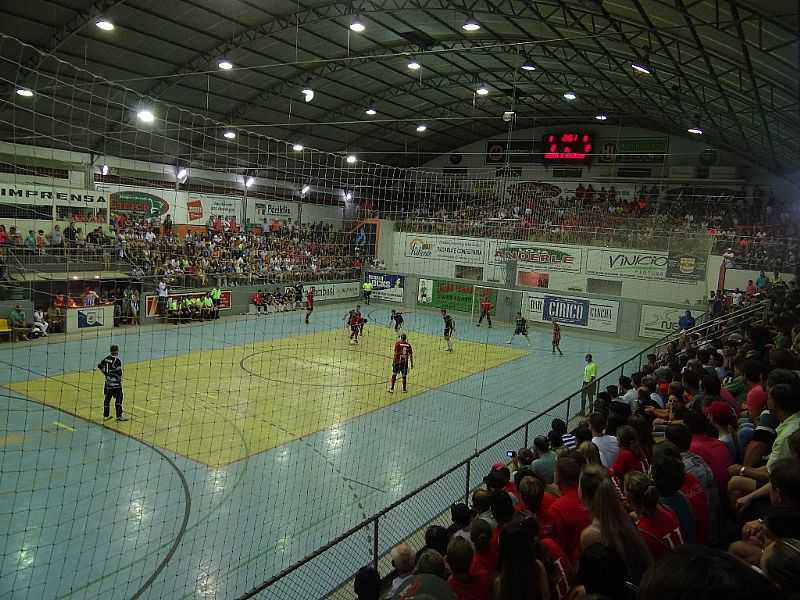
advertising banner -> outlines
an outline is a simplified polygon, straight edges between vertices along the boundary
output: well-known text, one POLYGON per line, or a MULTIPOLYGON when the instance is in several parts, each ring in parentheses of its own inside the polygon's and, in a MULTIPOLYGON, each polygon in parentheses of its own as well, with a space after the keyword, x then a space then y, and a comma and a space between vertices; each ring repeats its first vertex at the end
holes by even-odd
POLYGON ((685 313, 688 307, 684 308, 678 308, 650 305, 642 305, 641 310, 639 333, 640 337, 659 339, 669 334, 679 331, 678 321, 685 313))
POLYGON ((634 250, 587 249, 586 273, 590 275, 601 275, 624 279, 665 280, 667 276, 667 269, 669 260, 667 253, 662 253, 634 250))
POLYGON ((247 217, 251 223, 258 224, 268 224, 274 221, 290 220, 294 222, 298 220, 299 212, 298 203, 289 201, 271 200, 257 199, 249 198, 247 201, 247 217))
POLYGON ((532 242, 520 242, 496 240, 491 240, 488 244, 488 255, 490 264, 504 264, 510 260, 515 260, 520 267, 532 267, 545 271, 564 271, 578 273, 582 271, 583 255, 583 249, 578 247, 552 245, 532 242))
MULTIPOLYGON (((361 291, 361 284, 357 280, 356 282, 334 283, 321 283, 309 284, 314 290, 314 295, 315 301, 322 301, 355 298, 360 297, 361 291)), ((304 286, 306 290, 308 285, 304 286)))
MULTIPOLYGON (((158 295, 146 295, 145 299, 146 313, 146 317, 154 317, 158 316, 158 295)), ((172 293, 167 297, 176 299, 179 302, 185 298, 204 298, 208 292, 191 292, 189 293, 172 293)), ((219 305, 219 310, 231 310, 231 290, 222 290, 219 305)))
POLYGON ((372 295, 374 298, 398 303, 403 301, 404 285, 404 276, 391 274, 377 273, 367 273, 364 278, 373 284, 373 290, 372 295))
POLYGON ((523 316, 533 321, 546 322, 558 321, 562 325, 578 327, 597 331, 616 332, 619 308, 619 303, 615 301, 594 299, 579 297, 555 295, 537 292, 525 292, 523 299, 523 316))
POLYGON ((101 191, 33 185, 18 185, 3 183, 0 186, 0 203, 4 204, 13 203, 18 204, 80 206, 95 208, 107 208, 109 201, 108 194, 101 191))
POLYGON ((405 256, 410 258, 458 262, 462 264, 485 264, 486 246, 485 240, 445 236, 433 236, 409 234, 405 236, 405 256))
POLYGON ((178 191, 174 189, 144 188, 111 184, 96 184, 97 189, 108 193, 110 198, 111 215, 123 214, 132 219, 161 219, 165 214, 170 214, 174 223, 187 223, 186 206, 188 196, 186 192, 178 191))
POLYGON ((243 200, 241 197, 201 194, 189 192, 186 208, 186 224, 197 225, 202 225, 206 224, 211 216, 221 216, 227 220, 233 218, 237 221, 242 222, 242 212, 243 200))
POLYGON ((65 320, 66 332, 71 333, 85 329, 98 330, 111 329, 114 325, 114 305, 97 305, 90 307, 70 308, 65 311, 65 320))
POLYGON ((420 279, 418 290, 418 304, 464 312, 471 312, 473 305, 473 296, 475 296, 475 307, 477 311, 480 301, 487 299, 496 307, 497 301, 497 290, 454 282, 426 279, 420 279))
POLYGON ((705 281, 706 275, 707 257, 696 253, 681 253, 680 251, 670 250, 668 257, 668 262, 666 274, 667 279, 689 281, 705 281))
POLYGON ((599 163, 612 163, 612 162, 631 164, 654 163, 664 163, 669 149, 669 137, 659 137, 657 138, 629 138, 603 144, 600 147, 599 163))

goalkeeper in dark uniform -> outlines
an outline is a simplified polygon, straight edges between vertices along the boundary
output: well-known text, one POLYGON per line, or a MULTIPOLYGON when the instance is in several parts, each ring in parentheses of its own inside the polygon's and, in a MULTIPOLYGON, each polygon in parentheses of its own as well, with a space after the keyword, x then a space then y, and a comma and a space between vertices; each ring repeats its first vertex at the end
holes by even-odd
POLYGON ((529 346, 530 342, 528 335, 527 326, 527 320, 523 317, 521 312, 518 312, 515 322, 515 328, 514 332, 507 342, 507 344, 511 344, 514 337, 518 335, 524 336, 529 346))
POLYGON ((115 399, 116 421, 128 421, 127 417, 123 416, 122 405, 123 400, 122 379, 123 372, 121 359, 119 357, 119 349, 117 345, 110 345, 110 354, 103 359, 96 367, 103 373, 105 378, 104 393, 104 419, 107 420, 111 418, 110 411, 110 402, 113 397, 115 399))

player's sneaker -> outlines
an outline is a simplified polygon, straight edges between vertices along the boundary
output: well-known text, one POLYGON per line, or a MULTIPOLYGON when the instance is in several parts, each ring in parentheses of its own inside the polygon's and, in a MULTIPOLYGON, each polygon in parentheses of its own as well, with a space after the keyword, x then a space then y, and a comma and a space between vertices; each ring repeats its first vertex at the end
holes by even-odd
POLYGON ((513 342, 510 340, 509 340, 505 343, 510 344, 513 342))
POLYGON ((403 393, 407 393, 407 389, 403 389, 403 391, 402 389, 403 393))
POLYGON ((106 415, 108 416, 104 416, 104 421, 107 421, 113 418, 111 415, 106 415))
POLYGON ((388 388, 387 391, 389 393, 394 393, 394 389, 392 388, 388 388))
POLYGON ((121 422, 122 421, 129 421, 129 418, 123 415, 124 416, 117 417, 116 420, 121 422))

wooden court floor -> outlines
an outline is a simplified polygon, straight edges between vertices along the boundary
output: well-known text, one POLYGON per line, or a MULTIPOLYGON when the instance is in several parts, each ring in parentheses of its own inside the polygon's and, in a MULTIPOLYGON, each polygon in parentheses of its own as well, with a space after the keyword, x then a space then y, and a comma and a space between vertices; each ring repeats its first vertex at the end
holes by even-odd
POLYGON ((446 353, 443 338, 422 332, 408 332, 415 354, 415 367, 409 375, 409 393, 401 393, 399 381, 394 396, 387 391, 395 332, 386 327, 370 323, 360 345, 349 345, 347 329, 341 328, 183 354, 126 364, 124 371, 125 410, 130 422, 103 421, 98 399, 103 395, 103 376, 96 370, 84 370, 8 384, 9 388, 26 397, 215 468, 220 467, 308 435, 394 403, 525 356, 527 351, 458 339, 455 354, 446 353))

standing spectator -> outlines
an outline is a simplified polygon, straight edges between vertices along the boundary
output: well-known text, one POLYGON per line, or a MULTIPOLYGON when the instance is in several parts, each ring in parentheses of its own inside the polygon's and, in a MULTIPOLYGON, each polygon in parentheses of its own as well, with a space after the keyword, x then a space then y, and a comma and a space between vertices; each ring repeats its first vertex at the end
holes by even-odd
POLYGON ((678 323, 680 331, 684 331, 695 327, 696 321, 692 314, 690 310, 686 310, 685 314, 680 318, 678 323))
POLYGON ((600 413, 592 413, 589 418, 589 425, 592 436, 591 442, 598 448, 603 466, 607 468, 611 468, 618 455, 619 449, 617 438, 605 433, 606 421, 606 417, 600 413))
POLYGON ((64 244, 64 238, 59 225, 56 224, 53 229, 48 236, 48 245, 55 247, 62 247, 64 244))
POLYGON ((566 451, 556 459, 555 483, 559 489, 561 496, 550 506, 550 514, 553 524, 555 539, 568 555, 572 564, 576 564, 580 551, 580 540, 581 532, 591 524, 592 519, 590 513, 581 501, 578 492, 578 484, 581 470, 585 462, 582 456, 576 451, 566 451))
POLYGON ((27 251, 32 251, 37 247, 35 233, 33 230, 29 230, 27 235, 24 240, 24 246, 27 251))
POLYGON ((492 583, 491 573, 479 569, 473 564, 474 551, 471 543, 461 537, 455 537, 448 543, 446 560, 452 574, 448 580, 448 585, 455 594, 458 600, 489 600, 492 583))
POLYGON ((543 563, 535 555, 528 531, 521 524, 512 524, 504 528, 500 536, 500 547, 498 563, 498 574, 494 582, 492 596, 494 600, 515 600, 533 598, 540 600, 550 600, 550 594, 548 577, 543 563))
POLYGON ((554 483, 554 479, 556 458, 555 453, 551 452, 548 438, 544 436, 537 436, 534 440, 534 450, 535 458, 531 464, 531 468, 546 484, 550 484, 554 483))
POLYGON ((594 398, 596 391, 597 384, 598 366, 593 360, 593 356, 588 353, 585 357, 586 364, 584 369, 581 392, 581 413, 585 415, 587 399, 590 413, 593 409, 594 398))
POLYGON ((386 597, 390 598, 393 597, 395 593, 413 574, 415 563, 415 553, 408 544, 402 543, 392 549, 391 554, 391 559, 395 572, 395 576, 386 597))
POLYGON ((562 438, 563 446, 567 449, 576 449, 577 443, 575 436, 567 431, 567 426, 564 420, 556 418, 551 421, 551 430, 562 438))
POLYGON ((167 286, 163 279, 159 281, 157 288, 158 300, 158 315, 166 315, 168 292, 167 286))
POLYGON ((755 285, 758 291, 759 292, 763 292, 767 287, 769 283, 769 280, 765 274, 766 273, 762 270, 759 274, 758 278, 756 280, 755 285))

